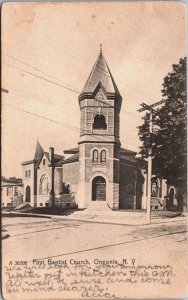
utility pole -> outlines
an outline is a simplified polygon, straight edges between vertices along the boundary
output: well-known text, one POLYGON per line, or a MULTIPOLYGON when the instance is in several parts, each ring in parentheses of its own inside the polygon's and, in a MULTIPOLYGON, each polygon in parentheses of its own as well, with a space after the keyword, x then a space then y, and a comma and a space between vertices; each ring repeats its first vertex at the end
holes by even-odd
POLYGON ((150 105, 148 105, 144 103, 141 104, 142 108, 138 110, 140 112, 145 111, 149 111, 149 133, 150 145, 148 151, 148 164, 147 189, 147 221, 149 225, 151 222, 151 188, 152 170, 152 144, 153 126, 153 116, 154 114, 158 114, 159 116, 159 113, 154 109, 152 108, 154 107, 165 102, 167 100, 162 100, 150 105))
POLYGON ((148 176, 147 193, 147 221, 150 225, 151 219, 151 187, 152 169, 152 137, 153 131, 152 116, 153 118, 152 110, 150 110, 149 117, 149 126, 150 142, 150 146, 148 152, 148 176))

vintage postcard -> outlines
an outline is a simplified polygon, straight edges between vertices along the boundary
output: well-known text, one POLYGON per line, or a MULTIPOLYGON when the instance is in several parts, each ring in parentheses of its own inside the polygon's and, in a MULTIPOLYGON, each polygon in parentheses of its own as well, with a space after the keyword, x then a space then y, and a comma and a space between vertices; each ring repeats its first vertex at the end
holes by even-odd
POLYGON ((64 300, 95 299, 177 299, 187 297, 187 171, 186 160, 187 154, 186 49, 186 5, 178 1, 153 1, 115 2, 7 2, 2 4, 1 19, 1 51, 2 70, 1 101, 2 115, 1 119, 2 133, 1 180, 2 298, 8 300, 60 299, 64 300))

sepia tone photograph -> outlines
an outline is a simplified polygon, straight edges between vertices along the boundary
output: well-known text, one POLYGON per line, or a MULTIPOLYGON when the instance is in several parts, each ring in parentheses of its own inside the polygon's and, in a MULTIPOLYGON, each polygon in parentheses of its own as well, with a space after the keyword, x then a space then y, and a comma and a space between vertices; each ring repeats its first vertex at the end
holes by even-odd
POLYGON ((7 2, 2 4, 1 13, 1 159, 1 281, 2 299, 11 300, 60 299, 64 300, 97 299, 181 299, 188 297, 187 284, 187 157, 186 26, 186 5, 177 1, 139 1, 113 2, 7 2))

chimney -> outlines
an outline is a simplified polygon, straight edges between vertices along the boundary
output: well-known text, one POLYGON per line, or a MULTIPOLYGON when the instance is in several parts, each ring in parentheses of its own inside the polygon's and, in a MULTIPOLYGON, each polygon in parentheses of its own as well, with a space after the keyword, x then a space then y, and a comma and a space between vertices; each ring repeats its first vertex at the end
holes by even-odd
POLYGON ((55 148, 51 147, 49 149, 49 158, 51 163, 55 162, 54 161, 54 149, 55 148))

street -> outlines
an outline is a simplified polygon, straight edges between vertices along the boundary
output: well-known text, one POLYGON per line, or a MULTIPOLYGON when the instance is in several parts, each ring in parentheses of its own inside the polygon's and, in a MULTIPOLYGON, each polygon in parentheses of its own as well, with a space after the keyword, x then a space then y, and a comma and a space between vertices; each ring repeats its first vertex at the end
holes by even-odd
POLYGON ((29 260, 33 258, 33 246, 39 246, 37 249, 37 258, 45 258, 49 256, 53 253, 53 256, 62 255, 77 252, 83 252, 89 249, 93 250, 104 249, 103 251, 108 252, 110 247, 110 252, 113 251, 112 248, 129 244, 129 248, 133 248, 135 252, 139 249, 136 247, 139 243, 139 248, 147 242, 147 249, 151 248, 152 250, 153 241, 155 241, 155 246, 167 245, 164 250, 168 251, 168 245, 176 251, 176 246, 180 244, 182 248, 186 247, 186 224, 183 222, 168 224, 146 226, 125 226, 109 224, 102 224, 88 223, 77 221, 68 221, 46 218, 40 218, 15 217, 11 218, 3 218, 3 229, 5 229, 10 236, 9 238, 4 240, 3 243, 4 252, 9 251, 11 257, 10 248, 15 248, 16 246, 17 251, 12 253, 14 259, 18 259, 21 252, 23 259, 29 260), (38 244, 40 240, 40 245, 38 244))
MULTIPOLYGON (((132 265, 132 259, 136 265, 169 265, 173 268, 176 280, 173 285, 163 285, 164 294, 175 296, 175 292, 178 296, 185 294, 186 278, 186 257, 187 245, 186 220, 184 219, 171 223, 136 226, 131 226, 107 224, 100 224, 85 222, 46 218, 22 217, 3 218, 3 229, 10 236, 2 241, 3 259, 3 266, 8 265, 10 261, 26 261, 32 263, 34 260, 41 261, 50 259, 51 261, 68 260, 74 260, 79 262, 83 262, 87 260, 90 262, 97 261, 106 261, 104 262, 125 260, 128 265, 132 265), (185 281, 185 285, 181 284, 181 288, 178 288, 178 280, 185 281)), ((142 287, 144 293, 148 296, 148 288, 152 296, 156 296, 160 289, 157 284, 153 285, 142 287)), ((135 297, 139 296, 139 289, 127 292, 126 297, 135 297)))

